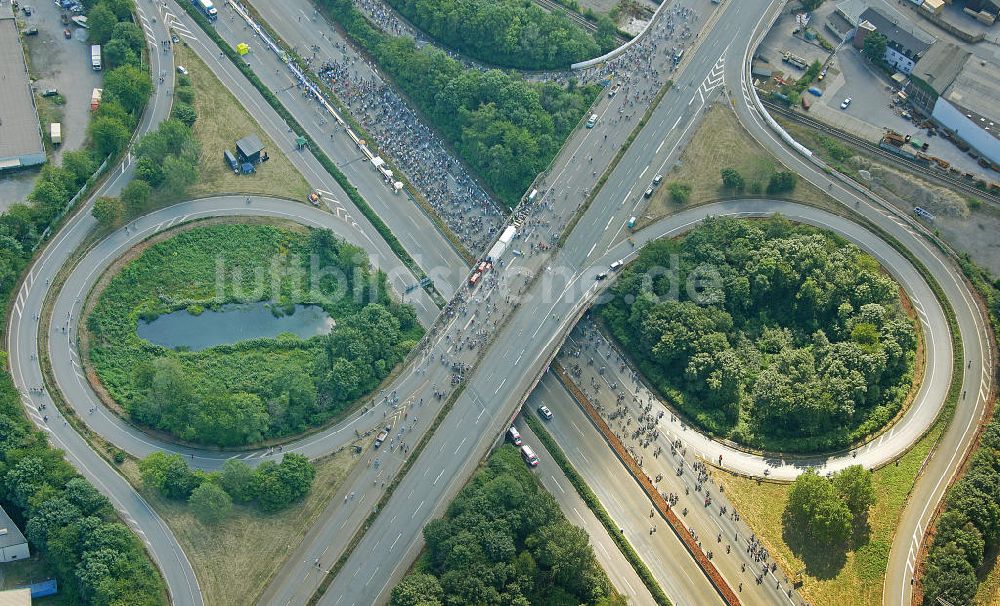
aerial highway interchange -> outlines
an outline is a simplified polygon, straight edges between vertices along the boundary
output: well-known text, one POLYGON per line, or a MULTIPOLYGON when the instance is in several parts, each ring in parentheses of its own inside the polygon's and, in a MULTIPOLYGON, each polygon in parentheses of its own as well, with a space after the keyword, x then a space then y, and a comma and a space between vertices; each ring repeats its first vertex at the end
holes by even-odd
MULTIPOLYGON (((631 261, 647 241, 683 234, 708 216, 761 217, 776 214, 835 232, 878 259, 914 302, 926 343, 926 371, 912 404, 887 432, 857 448, 821 456, 775 458, 747 452, 671 422, 663 430, 663 440, 682 439, 691 455, 743 476, 789 482, 809 466, 835 472, 855 463, 872 469, 892 463, 922 437, 935 421, 951 389, 956 342, 966 366, 959 374, 962 394, 955 416, 917 482, 894 535, 882 603, 900 606, 910 603, 917 550, 936 506, 972 444, 991 394, 994 359, 985 316, 949 254, 924 227, 787 144, 763 110, 749 75, 749 58, 786 3, 767 0, 727 0, 710 11, 662 99, 576 221, 570 220, 612 158, 603 148, 619 100, 600 95, 593 111, 600 117, 597 128, 576 130, 535 187, 551 196, 545 221, 570 228, 562 244, 542 254, 520 256, 507 249, 486 281, 473 290, 466 285, 470 265, 413 200, 399 199, 366 164, 346 161, 358 154, 347 137, 322 132, 315 139, 395 234, 425 272, 448 303, 441 309, 425 289, 407 290, 417 280, 309 150, 293 150, 290 128, 177 3, 137 1, 137 11, 153 39, 167 39, 175 30, 276 141, 314 189, 324 192, 325 210, 278 198, 223 195, 182 202, 140 218, 79 252, 95 225, 89 209, 100 195, 117 195, 135 170, 129 155, 35 258, 15 298, 7 335, 11 371, 29 414, 82 473, 111 498, 124 519, 140 534, 164 575, 172 603, 185 606, 205 603, 193 568, 165 522, 78 432, 54 413, 43 423, 40 406, 53 399, 32 389, 46 384, 93 433, 138 458, 160 450, 180 453, 199 468, 213 471, 235 456, 253 464, 282 456, 271 448, 222 451, 179 445, 150 435, 105 408, 83 374, 76 331, 90 289, 111 264, 139 241, 183 223, 205 217, 274 217, 325 229, 365 250, 429 331, 403 369, 364 406, 333 426, 283 444, 283 450, 319 459, 389 421, 409 445, 427 440, 342 566, 327 575, 383 495, 383 486, 403 469, 407 458, 385 451, 351 473, 335 499, 272 579, 259 604, 305 604, 327 579, 319 604, 346 605, 382 604, 422 550, 422 530, 461 488, 521 410, 546 401, 557 415, 551 430, 565 451, 573 444, 587 461, 602 460, 584 473, 674 604, 726 603, 717 589, 675 535, 653 541, 644 531, 649 501, 549 369, 577 323, 610 283, 595 278, 617 260, 631 261), (642 190, 650 176, 667 172, 680 155, 705 110, 714 102, 732 105, 743 127, 784 165, 837 200, 845 212, 839 215, 802 204, 760 198, 717 202, 676 213, 626 235, 626 225, 643 203, 642 190), (939 286, 959 328, 953 340, 945 309, 919 269, 886 238, 897 241, 939 286), (49 302, 51 322, 39 322, 34 312, 49 302), (446 404, 451 408, 429 436, 430 424, 446 404), (467 335, 475 335, 479 347, 454 347, 467 335), (47 384, 40 360, 49 360, 53 382, 47 384), (458 384, 451 380, 457 364, 468 370, 458 384)), ((651 599, 602 527, 584 508, 553 464, 539 478, 565 508, 577 508, 599 555, 618 589, 639 604, 651 599)), ((313 40, 323 54, 334 55, 333 35, 317 38, 309 0, 254 4, 262 19, 285 40, 313 40)), ((758 604, 803 603, 782 580, 743 587, 738 569, 743 548, 732 558, 716 557, 718 571, 730 586, 741 585, 740 602, 758 604)), ((167 77, 154 91, 136 135, 150 131, 168 115, 175 70, 171 53, 151 53, 152 70, 167 77)), ((260 78, 275 91, 288 91, 288 79, 278 55, 259 53, 251 60, 260 78)), ((316 105, 292 90, 278 97, 301 124, 315 125, 316 105)), ((227 5, 217 23, 222 37, 236 40, 245 33, 227 5)), ((715 518, 709 510, 698 512, 694 523, 714 528, 715 518)), ((732 524, 718 530, 740 534, 741 528, 732 524)))

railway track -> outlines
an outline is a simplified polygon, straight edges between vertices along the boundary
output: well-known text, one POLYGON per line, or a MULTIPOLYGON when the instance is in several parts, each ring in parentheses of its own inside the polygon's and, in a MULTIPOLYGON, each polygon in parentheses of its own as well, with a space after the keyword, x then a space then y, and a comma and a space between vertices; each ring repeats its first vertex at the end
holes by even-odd
POLYGON ((815 119, 803 115, 771 102, 762 100, 766 109, 776 115, 836 138, 870 155, 891 161, 892 165, 901 166, 931 182, 951 188, 962 193, 967 194, 1000 207, 1000 194, 995 190, 991 192, 977 187, 964 177, 956 177, 949 172, 927 167, 920 163, 892 153, 883 149, 877 144, 828 125, 815 119))
MULTIPOLYGON (((593 34, 596 34, 598 28, 597 24, 587 19, 581 14, 566 7, 553 0, 534 0, 534 2, 549 12, 556 12, 564 15, 579 25, 593 34)), ((620 43, 626 42, 630 39, 619 32, 616 35, 620 43)))

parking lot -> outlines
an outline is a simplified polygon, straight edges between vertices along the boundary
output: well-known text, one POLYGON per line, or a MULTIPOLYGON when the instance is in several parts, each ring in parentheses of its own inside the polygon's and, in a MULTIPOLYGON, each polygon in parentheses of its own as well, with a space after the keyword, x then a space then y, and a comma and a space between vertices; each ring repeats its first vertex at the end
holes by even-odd
MULTIPOLYGON (((24 36, 31 74, 34 79, 33 87, 38 94, 47 89, 56 89, 66 104, 58 105, 52 101, 60 97, 44 99, 36 95, 40 116, 49 116, 62 122, 62 144, 56 148, 50 161, 60 162, 62 153, 81 148, 86 136, 86 129, 90 116, 90 99, 93 88, 101 86, 101 72, 93 71, 90 64, 90 53, 86 30, 72 25, 64 26, 61 21, 62 8, 49 1, 43 1, 36 4, 22 3, 18 19, 23 32, 34 27, 38 31, 37 35, 24 36), (28 17, 22 9, 29 5, 32 14, 28 17), (64 35, 64 29, 69 29, 71 37, 67 39, 64 35)), ((4 176, 0 180, 0 211, 16 202, 22 201, 32 189, 38 169, 4 176)), ((42 125, 47 140, 48 123, 42 125)))
MULTIPOLYGON (((784 52, 790 52, 810 63, 814 61, 826 62, 827 72, 825 79, 813 83, 823 94, 819 98, 807 92, 801 93, 812 104, 809 113, 812 117, 837 128, 872 141, 878 141, 887 129, 916 137, 930 144, 928 153, 943 158, 962 170, 983 175, 996 180, 996 174, 977 165, 975 161, 949 142, 941 138, 929 137, 926 130, 919 128, 909 119, 903 117, 903 113, 912 111, 903 104, 893 105, 898 85, 866 60, 859 50, 848 44, 841 46, 833 57, 817 42, 807 41, 792 32, 797 28, 794 15, 784 14, 761 43, 754 66, 756 70, 780 73, 786 80, 793 81, 801 77, 805 71, 782 61, 784 52), (852 99, 847 108, 840 108, 846 98, 852 99)), ((824 3, 811 17, 810 26, 833 45, 838 44, 833 34, 825 25, 835 7, 835 3, 824 3)))

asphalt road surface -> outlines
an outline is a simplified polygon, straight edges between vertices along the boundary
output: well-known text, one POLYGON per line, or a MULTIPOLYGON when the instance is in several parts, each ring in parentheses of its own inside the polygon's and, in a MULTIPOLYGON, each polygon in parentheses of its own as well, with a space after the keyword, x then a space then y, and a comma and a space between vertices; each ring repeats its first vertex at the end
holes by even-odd
MULTIPOLYGON (((641 205, 646 176, 659 173, 673 161, 704 106, 724 92, 735 95, 734 104, 744 125, 796 172, 825 189, 829 180, 816 166, 785 148, 757 115, 747 83, 746 59, 760 29, 747 28, 748 21, 763 27, 774 6, 764 0, 726 3, 713 26, 686 57, 687 65, 563 247, 551 259, 505 257, 505 264, 448 320, 403 379, 395 385, 402 397, 384 396, 365 413, 377 418, 378 407, 413 436, 404 439, 413 443, 426 426, 398 411, 433 391, 451 392, 446 381, 430 384, 469 360, 468 352, 448 341, 473 332, 476 349, 490 343, 475 371, 455 373, 466 387, 451 411, 325 595, 322 603, 369 604, 385 601, 390 583, 397 581, 420 549, 420 529, 456 492, 514 414, 579 314, 600 289, 592 278, 611 261, 635 254, 630 245, 619 242, 627 220, 641 205), (526 301, 510 315, 508 297, 526 301)), ((963 377, 970 397, 961 401, 955 419, 911 498, 894 545, 886 587, 887 603, 908 602, 908 575, 912 569, 913 537, 918 537, 966 448, 982 415, 992 361, 981 316, 966 286, 955 275, 957 270, 910 222, 896 218, 837 182, 830 192, 908 247, 940 283, 957 314, 966 359, 973 361, 963 377)), ((88 229, 89 212, 82 212, 60 232, 30 272, 15 305, 9 341, 12 373, 21 389, 41 384, 37 364, 21 340, 32 331, 29 319, 48 289, 38 286, 63 265, 56 257, 66 258, 88 229)), ((763 215, 774 212, 836 230, 884 260, 891 260, 890 248, 872 234, 845 219, 798 205, 764 201, 743 201, 709 206, 670 217, 635 235, 636 244, 686 229, 705 214, 763 215)), ((403 458, 395 448, 369 461, 339 507, 321 522, 334 532, 303 545, 302 550, 321 550, 327 560, 334 560, 374 500, 381 480, 397 470, 403 458), (333 518, 344 516, 338 530, 333 518)), ((190 566, 156 515, 140 500, 119 504, 144 533, 178 603, 200 603, 190 566)), ((96 483, 121 498, 139 496, 56 417, 48 422, 49 434, 96 483)), ((278 141, 287 130, 226 61, 216 61, 213 69, 278 141)), ((554 167, 555 182, 579 172, 583 156, 601 147, 597 136, 583 136, 572 156, 554 167)), ((299 603, 309 584, 300 582, 303 566, 279 574, 279 584, 294 591, 274 603, 299 603)), ((198 30, 188 26, 189 42, 206 61, 218 56, 213 48, 199 42, 198 30)), ((323 182, 325 174, 307 153, 301 153, 308 181, 323 182)), ((872 462, 896 456, 888 447, 874 446, 867 455, 872 462)), ((127 179, 127 167, 99 193, 114 193, 127 179)), ((370 235, 358 212, 344 203, 342 208, 370 235)), ((157 68, 172 75, 169 54, 152 53, 168 64, 157 68)), ((46 397, 26 396, 29 412, 46 397)), ((950 376, 949 361, 942 360, 938 378, 950 376)), ((158 114, 156 99, 144 121, 158 114)), ((169 22, 184 25, 184 15, 169 22)), ((338 196, 333 184, 323 188, 338 196)), ((306 454, 321 453, 322 444, 306 454)), ((926 406, 941 406, 926 399, 926 406)))
POLYGON ((597 560, 606 572, 619 593, 628 599, 630 604, 638 606, 654 604, 652 596, 634 569, 618 548, 606 529, 589 508, 549 453, 525 422, 518 418, 514 424, 518 429, 525 444, 529 445, 540 458, 540 465, 533 470, 545 488, 556 500, 566 518, 573 524, 582 528, 587 532, 597 560))

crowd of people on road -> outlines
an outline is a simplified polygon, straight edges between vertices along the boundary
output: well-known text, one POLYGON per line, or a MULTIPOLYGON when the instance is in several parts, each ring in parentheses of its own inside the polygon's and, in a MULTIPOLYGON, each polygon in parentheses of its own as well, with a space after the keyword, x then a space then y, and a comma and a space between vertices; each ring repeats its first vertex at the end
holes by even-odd
POLYGON ((340 59, 330 59, 321 65, 318 72, 378 145, 407 176, 449 228, 470 250, 481 251, 492 241, 505 219, 495 204, 462 164, 452 156, 436 133, 424 124, 398 93, 373 73, 367 77, 360 74, 357 63, 363 61, 351 52, 345 43, 338 43, 342 53, 340 59))
MULTIPOLYGON (((717 510, 716 522, 709 526, 716 547, 705 544, 695 527, 699 521, 686 521, 686 530, 709 559, 715 558, 714 548, 724 549, 727 555, 733 555, 733 546, 745 545, 745 556, 736 555, 742 573, 752 575, 757 585, 773 581, 775 589, 791 597, 794 593, 787 579, 779 580, 776 564, 759 538, 740 523, 742 518, 725 497, 724 486, 716 481, 709 466, 693 454, 689 458, 687 448, 672 429, 661 427, 661 423, 669 414, 670 424, 678 423, 678 418, 664 408, 642 384, 639 375, 629 367, 625 358, 604 336, 592 320, 585 318, 574 330, 559 355, 559 360, 582 390, 581 380, 590 380, 590 388, 586 392, 605 421, 638 464, 643 467, 643 455, 652 450, 655 457, 669 448, 671 460, 666 463, 676 469, 676 479, 672 480, 659 473, 650 478, 669 507, 673 509, 684 519, 688 519, 691 507, 717 510), (618 389, 619 382, 632 384, 618 389)), ((650 519, 657 517, 655 510, 650 509, 650 519)), ((739 582, 738 591, 743 592, 743 585, 739 582)), ((687 428, 681 423, 681 431, 687 428)))

